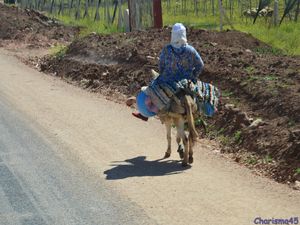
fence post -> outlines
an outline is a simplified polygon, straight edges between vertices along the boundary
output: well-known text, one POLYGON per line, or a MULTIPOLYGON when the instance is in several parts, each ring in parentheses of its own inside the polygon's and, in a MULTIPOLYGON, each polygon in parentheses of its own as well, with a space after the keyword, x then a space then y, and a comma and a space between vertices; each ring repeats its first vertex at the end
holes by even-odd
POLYGON ((278 0, 275 0, 274 3, 274 26, 277 26, 278 25, 279 17, 279 9, 278 0))
POLYGON ((108 24, 111 22, 110 6, 110 2, 107 2, 106 0, 106 8, 107 16, 106 20, 108 24))
POLYGON ((130 13, 128 9, 125 9, 124 14, 124 28, 125 32, 129 32, 131 31, 130 22, 130 13))
POLYGON ((298 16, 300 12, 300 0, 298 0, 297 5, 297 7, 295 13, 295 22, 299 21, 298 20, 298 16))
POLYGON ((101 0, 98 0, 96 8, 95 16, 94 17, 94 21, 99 21, 100 19, 100 15, 99 11, 101 2, 101 0))
POLYGON ((136 29, 139 30, 141 29, 141 19, 140 15, 141 5, 141 1, 135 1, 135 16, 134 20, 135 18, 136 29))
POLYGON ((130 31, 132 31, 136 29, 135 18, 136 14, 135 16, 135 6, 134 1, 136 0, 128 0, 129 17, 129 23, 130 31))
MULTIPOLYGON (((132 2, 131 1, 133 0, 128 0, 128 9, 129 15, 128 13, 129 25, 129 31, 132 31, 132 23, 131 20, 132 22, 131 18, 133 17, 133 12, 131 4, 132 6, 132 2)), ((124 14, 125 16, 126 19, 126 13, 124 14)))
POLYGON ((113 13, 112 22, 111 22, 113 25, 115 18, 118 6, 118 0, 114 0, 113 5, 114 3, 114 9, 113 13))
POLYGON ((80 12, 81 4, 81 0, 78 0, 78 2, 75 14, 75 19, 78 20, 79 20, 81 16, 80 12))
POLYGON ((87 0, 85 0, 85 9, 84 13, 83 18, 88 17, 89 17, 89 11, 88 13, 89 7, 89 1, 87 0))
POLYGON ((104 6, 103 4, 104 8, 104 21, 107 22, 108 15, 107 8, 108 8, 107 5, 107 0, 104 0, 104 6))
POLYGON ((124 18, 123 20, 122 6, 122 2, 123 1, 119 2, 118 7, 118 25, 117 23, 118 30, 121 30, 123 28, 123 24, 124 18))
POLYGON ((199 12, 198 7, 198 0, 194 0, 194 11, 196 16, 198 16, 199 12))
MULTIPOLYGON (((50 14, 54 14, 53 13, 55 10, 55 0, 52 0, 51 3, 50 10, 50 14)), ((27 6, 26 5, 26 7, 27 7, 27 6)))
POLYGON ((217 1, 219 2, 219 6, 220 20, 220 31, 224 30, 223 29, 223 11, 222 0, 217 1))
POLYGON ((163 25, 162 14, 161 0, 153 0, 153 10, 154 24, 154 28, 158 28, 158 29, 162 28, 163 25))

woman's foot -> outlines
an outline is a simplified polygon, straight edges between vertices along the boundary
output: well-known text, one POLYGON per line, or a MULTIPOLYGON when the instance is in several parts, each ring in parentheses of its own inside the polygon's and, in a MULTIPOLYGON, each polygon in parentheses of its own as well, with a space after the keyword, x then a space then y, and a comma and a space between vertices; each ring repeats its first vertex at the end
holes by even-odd
POLYGON ((133 112, 132 115, 144 121, 148 121, 148 117, 143 116, 141 113, 137 112, 133 112))

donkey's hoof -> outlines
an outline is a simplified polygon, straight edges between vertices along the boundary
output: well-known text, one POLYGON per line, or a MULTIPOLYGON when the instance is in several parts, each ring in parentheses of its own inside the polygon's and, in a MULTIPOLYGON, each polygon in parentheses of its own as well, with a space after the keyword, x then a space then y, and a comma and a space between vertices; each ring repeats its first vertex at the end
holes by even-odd
POLYGON ((189 159, 189 164, 192 164, 193 162, 194 161, 192 156, 190 156, 189 159))
POLYGON ((177 152, 178 152, 181 159, 185 158, 184 157, 184 151, 181 145, 179 145, 178 148, 177 152))
POLYGON ((185 158, 184 157, 184 153, 183 149, 180 149, 178 152, 181 159, 185 158))
POLYGON ((166 151, 164 158, 169 158, 171 154, 167 152, 166 151))
POLYGON ((188 163, 184 162, 182 162, 182 167, 187 167, 188 165, 188 163))

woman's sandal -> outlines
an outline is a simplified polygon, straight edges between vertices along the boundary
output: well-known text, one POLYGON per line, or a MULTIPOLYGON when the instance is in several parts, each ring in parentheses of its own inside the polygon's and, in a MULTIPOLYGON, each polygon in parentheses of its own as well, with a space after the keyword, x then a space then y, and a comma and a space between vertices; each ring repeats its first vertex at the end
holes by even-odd
POLYGON ((133 112, 132 115, 144 121, 148 121, 148 117, 143 116, 141 113, 137 112, 133 112))

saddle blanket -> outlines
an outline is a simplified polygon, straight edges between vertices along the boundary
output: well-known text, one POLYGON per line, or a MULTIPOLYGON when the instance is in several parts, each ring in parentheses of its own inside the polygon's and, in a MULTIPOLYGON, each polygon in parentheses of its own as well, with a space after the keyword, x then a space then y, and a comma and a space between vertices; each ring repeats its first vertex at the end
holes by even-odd
POLYGON ((148 86, 142 89, 150 98, 153 103, 158 109, 160 111, 169 111, 172 100, 179 104, 181 103, 177 95, 182 90, 194 97, 194 100, 197 105, 199 113, 201 113, 207 116, 212 116, 217 111, 217 107, 219 102, 220 94, 218 88, 211 84, 200 81, 194 83, 185 79, 183 79, 175 84, 175 86, 172 86, 166 83, 162 84, 154 81, 148 86))

